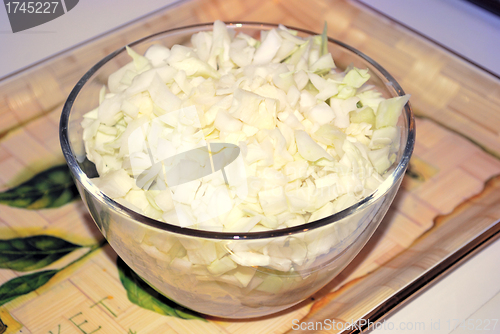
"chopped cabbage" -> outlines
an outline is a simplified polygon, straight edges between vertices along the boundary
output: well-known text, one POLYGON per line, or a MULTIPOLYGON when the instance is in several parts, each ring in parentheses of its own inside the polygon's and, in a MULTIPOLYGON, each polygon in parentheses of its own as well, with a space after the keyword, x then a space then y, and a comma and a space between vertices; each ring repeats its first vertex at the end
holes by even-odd
MULTIPOLYGON (((399 143, 398 119, 409 95, 386 99, 368 83, 370 76, 368 69, 349 68, 344 72, 337 69, 327 46, 326 28, 321 36, 304 38, 283 26, 261 33, 261 42, 243 33, 237 34, 217 20, 212 31, 199 32, 191 37, 192 47, 175 45, 170 49, 160 45, 152 45, 142 57, 129 47, 125 48, 133 60, 109 76, 107 87, 99 93, 99 107, 87 113, 82 122, 84 143, 88 159, 95 163, 99 176, 92 181, 107 195, 123 205, 155 219, 179 226, 223 232, 246 232, 265 231, 296 226, 327 217, 346 208, 372 193, 383 181, 387 170, 392 166, 399 143)), ((286 244, 274 245, 268 240, 220 244, 175 237, 171 240, 159 240, 155 234, 137 235, 148 240, 141 245, 143 251, 180 273, 198 272, 200 281, 214 281, 264 293, 274 293, 292 283, 277 276, 263 276, 256 268, 286 272, 311 266, 322 256, 355 232, 357 221, 334 225, 326 234, 310 233, 288 239, 286 244)))

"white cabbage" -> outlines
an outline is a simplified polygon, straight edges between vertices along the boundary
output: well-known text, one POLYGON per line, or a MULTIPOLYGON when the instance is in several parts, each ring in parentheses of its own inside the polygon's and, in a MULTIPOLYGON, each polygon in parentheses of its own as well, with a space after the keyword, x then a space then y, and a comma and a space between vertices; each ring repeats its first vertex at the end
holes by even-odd
MULTIPOLYGON (((212 32, 199 32, 191 37, 192 47, 175 45, 170 49, 160 45, 152 45, 143 56, 126 47, 132 61, 109 76, 107 88, 100 91, 99 107, 85 114, 82 123, 85 148, 88 159, 95 163, 99 176, 92 181, 108 196, 128 207, 152 218, 180 226, 223 232, 256 232, 296 226, 327 217, 346 208, 372 193, 384 180, 384 174, 393 164, 400 137, 397 121, 409 95, 385 100, 373 87, 366 84, 370 76, 367 69, 350 68, 345 72, 338 71, 326 45, 326 36, 304 38, 283 26, 261 34, 261 42, 243 33, 237 34, 218 20, 212 32), (242 153, 232 160, 230 152, 218 151, 212 143, 234 143, 242 153), (227 154, 227 164, 214 163, 214 154, 227 154), (176 168, 176 159, 182 159, 182 169, 176 168), (181 178, 190 182, 174 183, 181 178)), ((222 246, 210 241, 174 237, 170 240, 157 240, 154 234, 136 236, 149 240, 141 245, 143 251, 159 261, 168 262, 171 268, 182 273, 197 271, 200 282, 214 280, 250 290, 274 292, 285 284, 278 276, 261 277, 255 267, 265 267, 279 271, 306 268, 353 233, 358 223, 353 220, 331 228, 326 234, 310 233, 288 239, 287 245, 270 243, 269 239, 254 240, 250 243, 228 242, 222 246)))

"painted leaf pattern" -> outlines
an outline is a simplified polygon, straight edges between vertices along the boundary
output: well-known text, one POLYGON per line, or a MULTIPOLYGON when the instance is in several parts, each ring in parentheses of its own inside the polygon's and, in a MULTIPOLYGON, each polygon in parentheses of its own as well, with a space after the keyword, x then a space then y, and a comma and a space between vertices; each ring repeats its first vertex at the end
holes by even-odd
POLYGON ((141 307, 158 313, 163 315, 172 316, 185 319, 194 319, 205 320, 193 312, 179 305, 160 294, 150 286, 118 257, 117 264, 120 279, 127 292, 128 299, 133 303, 141 307))
POLYGON ((6 191, 0 193, 0 203, 19 208, 33 209, 56 208, 68 203, 80 197, 74 183, 67 165, 63 165, 55 166, 36 175, 30 179, 19 185, 6 191))
POLYGON ((28 237, 0 240, 0 268, 5 268, 20 271, 28 271, 40 269, 52 263, 73 251, 83 246, 77 245, 57 237, 46 235, 37 235, 28 237))
POLYGON ((0 306, 18 297, 34 291, 49 281, 59 270, 47 270, 43 271, 34 273, 23 276, 17 277, 8 281, 0 286, 0 306))

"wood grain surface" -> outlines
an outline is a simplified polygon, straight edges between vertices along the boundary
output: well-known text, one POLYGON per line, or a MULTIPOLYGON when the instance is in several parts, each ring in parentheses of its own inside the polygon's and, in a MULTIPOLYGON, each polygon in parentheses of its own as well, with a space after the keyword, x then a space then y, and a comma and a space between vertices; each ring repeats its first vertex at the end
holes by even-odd
MULTIPOLYGON (((317 295, 292 309, 274 316, 250 321, 203 320, 186 320, 149 311, 131 303, 120 281, 116 265, 116 255, 109 246, 101 247, 102 237, 80 201, 74 201, 58 208, 31 210, 0 204, 0 239, 45 235, 52 235, 82 246, 82 248, 52 263, 47 269, 59 270, 47 283, 34 291, 16 298, 0 306, 0 319, 8 326, 6 333, 139 333, 284 333, 292 330, 293 321, 321 321, 328 318, 347 322, 359 318, 464 244, 500 217, 500 143, 498 130, 500 126, 500 80, 470 64, 390 20, 353 1, 341 0, 280 1, 242 0, 189 0, 165 9, 141 20, 39 64, 24 72, 0 82, 0 192, 9 189, 52 167, 63 163, 58 137, 58 123, 62 105, 78 79, 96 62, 119 47, 150 34, 176 27, 219 19, 226 21, 257 21, 283 24, 321 32, 325 20, 328 24, 328 35, 356 47, 387 69, 412 96, 410 100, 417 115, 417 139, 410 170, 390 210, 370 242, 348 268, 317 295)), ((0 286, 26 274, 9 269, 0 269, 0 286)))

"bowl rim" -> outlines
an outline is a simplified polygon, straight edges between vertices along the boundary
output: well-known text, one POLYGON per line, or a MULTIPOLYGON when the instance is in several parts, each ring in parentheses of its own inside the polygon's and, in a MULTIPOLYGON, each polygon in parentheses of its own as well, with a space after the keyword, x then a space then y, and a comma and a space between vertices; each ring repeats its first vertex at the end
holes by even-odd
MULTIPOLYGON (((374 203, 382 197, 394 186, 398 184, 398 180, 402 177, 406 170, 414 147, 415 137, 415 121, 410 102, 406 104, 403 110, 405 115, 405 126, 408 132, 405 148, 399 162, 395 168, 373 193, 341 211, 327 217, 311 222, 288 228, 257 232, 219 232, 181 227, 153 219, 128 208, 109 197, 93 184, 80 167, 70 145, 68 130, 69 117, 73 104, 84 85, 102 66, 126 49, 125 45, 103 58, 84 74, 71 91, 62 109, 59 127, 59 134, 62 151, 73 177, 77 181, 98 200, 112 209, 126 216, 139 223, 154 228, 182 235, 209 239, 240 240, 265 239, 292 235, 316 229, 339 221, 374 203)), ((328 41, 342 47, 360 57, 376 69, 388 82, 400 97, 406 94, 395 79, 381 66, 371 58, 358 50, 338 40, 328 37, 328 41)), ((212 26, 214 22, 184 26, 155 33, 132 42, 127 46, 134 46, 157 36, 204 27, 212 26)), ((228 28, 238 28, 251 27, 265 29, 277 28, 279 24, 255 22, 235 21, 233 22, 224 22, 228 28)), ((288 26, 286 27, 312 36, 318 34, 305 29, 288 26)))

